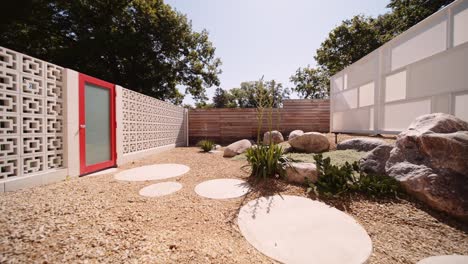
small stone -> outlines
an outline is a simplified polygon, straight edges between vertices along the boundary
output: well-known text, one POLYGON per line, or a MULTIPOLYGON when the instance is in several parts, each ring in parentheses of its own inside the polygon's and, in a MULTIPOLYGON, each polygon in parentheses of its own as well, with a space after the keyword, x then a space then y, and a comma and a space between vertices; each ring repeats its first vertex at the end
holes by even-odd
POLYGON ((275 130, 274 130, 270 132, 270 131, 265 132, 263 136, 263 144, 268 145, 270 144, 270 140, 271 138, 271 143, 276 144, 280 143, 284 141, 283 135, 279 131, 275 130))
POLYGON ((239 154, 243 153, 249 148, 252 146, 252 143, 248 140, 247 139, 243 139, 235 142, 229 145, 225 148, 223 156, 226 157, 233 157, 239 154))
POLYGON ((306 183, 306 181, 312 182, 316 182, 317 180, 317 174, 316 165, 313 163, 290 163, 288 167, 286 167, 286 177, 287 181, 302 184, 302 183, 306 183))

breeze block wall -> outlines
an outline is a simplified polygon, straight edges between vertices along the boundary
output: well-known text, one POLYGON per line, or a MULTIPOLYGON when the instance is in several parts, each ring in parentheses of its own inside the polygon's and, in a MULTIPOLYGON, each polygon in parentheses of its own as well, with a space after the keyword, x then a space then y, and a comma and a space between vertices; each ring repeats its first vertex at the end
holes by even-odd
POLYGON ((64 166, 64 91, 63 68, 47 62, 4 48, 0 46, 0 187, 0 191, 16 188, 15 184, 20 184, 19 178, 26 178, 43 174, 51 177, 35 177, 31 184, 38 183, 42 184, 57 175, 62 176, 66 174, 66 170, 62 170, 64 166))
POLYGON ((117 123, 122 125, 117 127, 117 154, 118 158, 117 163, 122 164, 142 157, 146 155, 155 153, 177 146, 183 146, 187 145, 187 111, 183 108, 171 104, 139 93, 134 91, 117 86, 116 89, 117 96, 116 109, 117 123))
MULTIPOLYGON (((79 73, 0 46, 0 192, 11 191, 55 182, 80 175, 79 98, 79 73)), ((182 108, 115 85, 117 166, 118 165, 178 146, 185 146, 187 142, 187 112, 182 108)))

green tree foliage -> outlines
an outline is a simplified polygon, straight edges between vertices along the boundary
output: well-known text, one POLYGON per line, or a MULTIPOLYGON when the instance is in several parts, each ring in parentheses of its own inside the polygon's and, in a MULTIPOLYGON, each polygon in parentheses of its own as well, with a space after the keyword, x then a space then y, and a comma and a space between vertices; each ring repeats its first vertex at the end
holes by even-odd
POLYGON ((95 0, 91 1, 79 0, 72 1, 52 0, 20 0, 9 6, 5 5, 2 14, 13 14, 1 16, 0 25, 0 45, 112 82, 119 84, 151 96, 180 104, 184 96, 175 88, 178 84, 186 87, 186 91, 196 99, 205 99, 205 89, 214 85, 219 85, 218 75, 221 62, 215 55, 215 49, 209 40, 207 31, 195 32, 186 16, 175 11, 161 0, 95 0))
POLYGON ((392 36, 398 35, 442 8, 453 2, 455 0, 390 0, 390 3, 386 6, 392 10, 389 16, 383 18, 379 17, 378 20, 391 20, 392 24, 392 27, 388 33, 392 36))
POLYGON ((259 98, 272 98, 272 106, 276 108, 281 106, 284 99, 288 99, 290 94, 290 89, 284 88, 282 84, 275 81, 276 80, 264 81, 262 79, 258 81, 242 82, 239 88, 233 88, 229 90, 224 90, 220 88, 217 89, 213 98, 213 106, 217 108, 225 108, 223 107, 233 108, 237 107, 242 108, 257 108, 259 103, 259 98))
POLYGON ((298 68, 295 74, 290 77, 290 81, 296 86, 292 89, 298 93, 302 98, 307 99, 322 99, 328 97, 330 88, 328 80, 329 76, 328 76, 326 71, 321 68, 313 68, 309 66, 302 68, 298 68))
POLYGON ((214 108, 214 105, 212 103, 208 103, 204 100, 200 100, 196 102, 195 103, 195 108, 201 109, 205 109, 214 108))
POLYGON ((237 105, 232 94, 230 92, 223 89, 219 87, 219 88, 216 89, 213 99, 213 106, 216 108, 235 108, 237 105))
POLYGON ((391 0, 387 7, 391 9, 389 13, 373 18, 358 15, 349 20, 345 20, 337 27, 330 32, 327 39, 322 43, 316 54, 315 59, 320 67, 324 69, 329 76, 336 74, 347 66, 357 61, 380 46, 394 37, 400 34, 446 5, 450 4, 453 0, 391 0))
POLYGON ((241 83, 240 88, 234 88, 230 90, 233 95, 238 107, 245 108, 258 108, 258 102, 260 97, 268 97, 270 94, 273 101, 274 102, 272 106, 276 108, 281 106, 284 99, 288 99, 290 94, 290 90, 288 88, 284 88, 282 84, 277 82, 274 80, 268 81, 264 81, 262 79, 258 81, 244 82, 241 83), (263 84, 264 89, 261 88, 263 84))

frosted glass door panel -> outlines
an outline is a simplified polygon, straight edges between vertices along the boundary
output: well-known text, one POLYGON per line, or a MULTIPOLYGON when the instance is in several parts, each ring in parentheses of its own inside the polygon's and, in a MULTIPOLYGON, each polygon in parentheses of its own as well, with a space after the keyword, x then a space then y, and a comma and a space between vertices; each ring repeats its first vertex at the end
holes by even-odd
POLYGON ((86 165, 92 165, 111 160, 111 140, 110 121, 111 117, 110 108, 110 90, 90 84, 85 84, 85 110, 86 132, 86 165))

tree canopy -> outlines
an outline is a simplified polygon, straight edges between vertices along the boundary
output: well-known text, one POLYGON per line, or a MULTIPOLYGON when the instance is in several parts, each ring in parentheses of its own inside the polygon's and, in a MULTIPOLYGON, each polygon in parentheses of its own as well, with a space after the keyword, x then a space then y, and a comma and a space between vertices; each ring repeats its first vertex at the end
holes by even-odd
POLYGON ((387 7, 390 8, 390 12, 374 18, 361 15, 357 15, 350 19, 345 20, 339 25, 330 31, 329 35, 321 44, 314 57, 317 63, 316 68, 307 67, 298 69, 295 74, 290 77, 291 82, 295 84, 294 90, 298 92, 301 97, 306 98, 316 98, 318 91, 329 91, 329 83, 328 78, 332 76, 363 57, 432 14, 455 0, 391 0, 387 7))
POLYGON ((391 11, 386 14, 374 18, 358 15, 352 18, 344 21, 330 32, 327 39, 322 43, 316 54, 315 58, 319 67, 321 67, 331 76, 342 70, 347 66, 357 61, 380 46, 424 19, 438 10, 454 1, 455 0, 391 0, 387 6, 391 11))
POLYGON ((307 67, 301 68, 298 69, 295 74, 290 77, 290 81, 296 86, 292 89, 297 92, 302 98, 307 99, 322 99, 328 97, 329 93, 328 76, 326 72, 321 68, 313 68, 308 65, 307 67))
POLYGON ((196 99, 205 99, 205 88, 219 85, 220 59, 215 57, 215 49, 209 40, 207 31, 195 32, 185 15, 175 11, 161 0, 95 0, 91 1, 79 0, 74 1, 54 0, 21 0, 5 6, 0 23, 0 45, 112 82, 151 96, 176 103, 181 103, 184 96, 176 87, 181 85, 186 87, 186 93, 190 94, 196 99))
POLYGON ((216 90, 212 100, 213 100, 213 107, 218 108, 234 108, 238 106, 234 100, 234 97, 230 92, 218 87, 216 90))
MULTIPOLYGON (((207 108, 211 107, 220 108, 256 108, 262 100, 262 98, 272 98, 271 106, 276 108, 281 106, 284 99, 288 99, 291 91, 287 88, 284 88, 282 84, 275 81, 276 80, 264 81, 263 78, 257 81, 242 82, 239 88, 232 88, 229 90, 225 90, 221 88, 217 88, 214 96, 212 105, 202 102, 196 104, 197 108, 207 108)), ((262 106, 267 107, 267 104, 262 106)))

